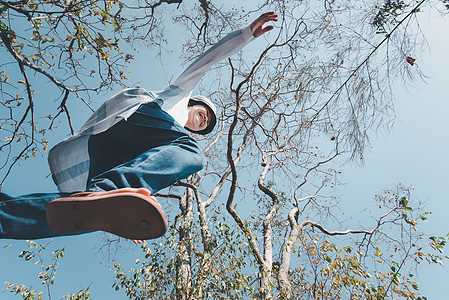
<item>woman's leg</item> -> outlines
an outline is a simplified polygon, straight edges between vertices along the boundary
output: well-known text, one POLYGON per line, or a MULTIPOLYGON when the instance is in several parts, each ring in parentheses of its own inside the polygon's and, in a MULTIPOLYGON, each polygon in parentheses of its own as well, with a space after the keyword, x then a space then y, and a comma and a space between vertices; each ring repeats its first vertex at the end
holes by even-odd
POLYGON ((178 181, 187 177, 203 168, 203 155, 199 153, 198 148, 192 145, 180 144, 170 144, 151 149, 140 155, 134 159, 122 164, 96 176, 90 180, 87 191, 100 191, 131 187, 137 188, 142 187, 148 189, 153 194, 162 189, 169 186, 178 181))
POLYGON ((51 230, 48 225, 46 215, 46 207, 49 202, 55 199, 70 196, 66 193, 42 193, 25 195, 17 197, 12 197, 4 193, 0 193, 0 238, 19 239, 34 239, 52 237, 66 235, 79 234, 84 232, 70 233, 57 233, 51 230))

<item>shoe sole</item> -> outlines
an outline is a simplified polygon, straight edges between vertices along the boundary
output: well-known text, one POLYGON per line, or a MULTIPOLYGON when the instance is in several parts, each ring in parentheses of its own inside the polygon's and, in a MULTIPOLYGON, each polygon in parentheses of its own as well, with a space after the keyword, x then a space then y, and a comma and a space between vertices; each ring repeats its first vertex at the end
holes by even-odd
POLYGON ((90 231, 102 230, 128 239, 139 240, 153 239, 162 236, 167 230, 167 221, 161 208, 157 207, 148 197, 137 193, 118 193, 116 194, 61 198, 53 200, 48 204, 46 209, 48 224, 53 231, 61 233, 67 232, 90 231))

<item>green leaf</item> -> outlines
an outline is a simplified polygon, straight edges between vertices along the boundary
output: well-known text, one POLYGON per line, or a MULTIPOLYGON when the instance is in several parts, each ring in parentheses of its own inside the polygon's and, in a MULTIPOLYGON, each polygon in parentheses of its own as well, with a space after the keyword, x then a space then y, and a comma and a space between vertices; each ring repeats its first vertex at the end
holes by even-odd
POLYGON ((55 40, 54 37, 45 37, 42 41, 42 43, 51 42, 53 42, 55 40))
POLYGON ((404 207, 404 210, 408 211, 413 212, 413 209, 410 207, 404 207))
POLYGON ((399 205, 402 207, 403 207, 407 206, 408 203, 408 199, 406 197, 402 197, 399 201, 399 205))

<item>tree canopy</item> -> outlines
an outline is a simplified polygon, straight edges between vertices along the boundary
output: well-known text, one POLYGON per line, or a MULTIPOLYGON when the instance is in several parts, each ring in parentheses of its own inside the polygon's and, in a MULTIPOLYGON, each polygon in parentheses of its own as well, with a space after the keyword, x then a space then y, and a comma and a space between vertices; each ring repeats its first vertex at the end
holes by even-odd
POLYGON ((425 77, 415 62, 425 44, 416 16, 424 6, 445 11, 449 4, 445 1, 268 1, 243 7, 211 1, 198 1, 192 4, 181 0, 121 2, 116 1, 1 1, 0 31, 2 58, 0 67, 1 103, 0 151, 8 154, 4 162, 5 179, 18 161, 46 151, 49 145, 46 137, 58 118, 64 117, 70 131, 74 133, 68 100, 89 106, 97 92, 118 86, 127 86, 127 63, 132 60, 134 43, 139 40, 159 49, 162 56, 173 41, 165 40, 164 30, 172 25, 185 29, 184 55, 190 59, 196 57, 226 33, 241 26, 261 12, 276 11, 280 18, 275 30, 258 45, 262 45, 256 54, 243 51, 211 71, 216 79, 201 88, 219 107, 219 122, 215 133, 201 140, 207 160, 207 168, 157 196, 177 199, 180 207, 168 209, 171 230, 160 242, 143 244, 144 258, 130 274, 118 263, 114 266, 117 290, 124 289, 131 299, 199 299, 206 298, 229 299, 251 298, 260 299, 387 299, 392 298, 423 299, 413 275, 414 267, 423 261, 442 263, 446 237, 424 236, 419 226, 429 215, 413 197, 410 187, 399 185, 381 191, 368 206, 373 208, 355 223, 346 222, 341 212, 342 200, 333 191, 340 181, 339 165, 343 162, 361 161, 374 133, 391 128, 395 119, 393 81, 400 80, 407 84, 425 77), (56 103, 43 115, 35 116, 39 91, 32 86, 36 77, 43 77, 58 90, 56 103), (238 204, 247 198, 255 205, 252 210, 238 204))

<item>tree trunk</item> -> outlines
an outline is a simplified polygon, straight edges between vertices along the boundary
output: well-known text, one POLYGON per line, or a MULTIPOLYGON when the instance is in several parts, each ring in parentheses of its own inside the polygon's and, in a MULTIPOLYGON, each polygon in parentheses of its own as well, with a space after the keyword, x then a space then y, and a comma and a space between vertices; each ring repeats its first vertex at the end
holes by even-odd
POLYGON ((177 258, 177 262, 178 266, 177 270, 176 287, 176 291, 177 299, 185 300, 190 298, 192 276, 191 263, 191 251, 192 247, 191 243, 192 233, 191 233, 193 218, 193 195, 188 188, 180 201, 181 217, 181 224, 179 230, 179 238, 177 258))
POLYGON ((273 299, 273 295, 272 291, 273 285, 272 280, 272 235, 271 220, 265 219, 263 227, 264 229, 264 264, 260 266, 260 286, 261 292, 263 299, 273 299))

